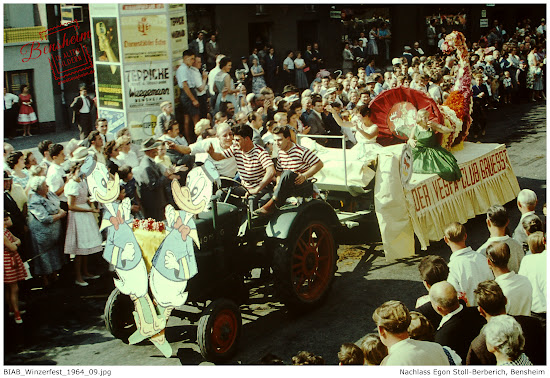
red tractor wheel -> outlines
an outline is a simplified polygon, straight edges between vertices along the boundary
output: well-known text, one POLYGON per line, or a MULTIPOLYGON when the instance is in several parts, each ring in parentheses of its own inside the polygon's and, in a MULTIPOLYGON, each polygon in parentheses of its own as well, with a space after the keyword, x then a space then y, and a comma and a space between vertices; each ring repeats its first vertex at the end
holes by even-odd
POLYGON ((209 361, 216 362, 224 361, 233 356, 237 349, 242 327, 242 321, 239 308, 233 301, 226 299, 217 299, 212 302, 204 311, 199 321, 197 335, 198 342, 202 356, 209 361))
POLYGON ((292 309, 302 311, 319 305, 326 297, 334 278, 337 256, 335 243, 330 229, 324 222, 316 220, 298 224, 297 231, 275 249, 273 266, 277 287, 282 301, 292 309))

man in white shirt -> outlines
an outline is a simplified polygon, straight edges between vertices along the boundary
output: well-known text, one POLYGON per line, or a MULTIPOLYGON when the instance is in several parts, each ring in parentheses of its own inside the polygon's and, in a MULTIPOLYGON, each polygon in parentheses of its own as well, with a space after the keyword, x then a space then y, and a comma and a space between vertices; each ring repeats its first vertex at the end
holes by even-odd
POLYGON ((207 83, 208 81, 208 87, 211 99, 211 107, 213 110, 215 106, 216 96, 217 92, 216 91, 214 83, 215 83, 215 79, 216 75, 220 72, 221 68, 219 66, 220 61, 226 56, 222 54, 218 54, 216 58, 216 65, 213 69, 212 68, 208 74, 207 83))
POLYGON ((89 149, 89 154, 95 156, 97 161, 101 163, 106 164, 106 160, 103 149, 104 147, 103 140, 100 135, 99 131, 95 130, 89 134, 88 138, 88 142, 90 146, 89 149))
POLYGON ((445 229, 444 234, 444 241, 450 248, 452 252, 449 264, 449 275, 447 280, 456 290, 459 298, 464 300, 468 306, 476 306, 474 291, 480 282, 493 279, 493 275, 487 264, 484 256, 473 250, 470 246, 466 246, 466 240, 467 236, 466 229, 462 224, 455 222, 448 225, 445 229))
POLYGON ((15 104, 19 102, 19 97, 11 93, 8 93, 6 88, 4 86, 4 130, 6 131, 6 135, 11 139, 15 136, 16 132, 17 124, 17 117, 18 113, 15 104))
POLYGON ((74 98, 74 99, 70 106, 73 110, 73 117, 72 122, 77 124, 80 131, 80 139, 82 140, 87 138, 89 134, 92 130, 95 117, 95 104, 93 100, 87 95, 87 90, 85 84, 80 85, 80 95, 74 98))
MULTIPOLYGON (((183 137, 179 137, 179 123, 175 120, 171 120, 169 123, 164 125, 163 130, 163 134, 158 140, 162 142, 172 143, 178 146, 188 146, 187 140, 183 137)), ((165 153, 170 159, 172 164, 179 166, 185 165, 188 169, 192 168, 193 163, 193 159, 188 155, 183 154, 174 149, 170 149, 165 153)))
MULTIPOLYGON (((545 249, 543 252, 525 256, 521 263, 519 274, 528 278, 533 289, 532 296, 531 315, 535 316, 545 322, 547 309, 547 253, 545 249)), ((533 234, 528 238, 539 237, 544 238, 543 233, 539 231, 533 234)))
POLYGON ((96 120, 96 130, 99 131, 101 139, 103 140, 103 144, 104 146, 110 141, 114 140, 114 134, 108 132, 108 121, 104 118, 100 118, 96 120))
POLYGON ((476 251, 486 257, 486 250, 488 245, 493 242, 498 241, 506 243, 510 249, 510 259, 508 265, 509 269, 517 273, 519 270, 520 263, 524 255, 524 251, 522 245, 506 234, 509 223, 509 219, 505 208, 500 205, 493 205, 488 209, 486 222, 490 235, 489 239, 476 251))
POLYGON ((407 330, 411 321, 410 313, 406 306, 401 302, 393 300, 386 302, 375 310, 372 317, 377 326, 378 333, 382 342, 388 349, 388 354, 381 363, 381 365, 388 366, 440 366, 449 365, 449 361, 442 347, 436 343, 432 342, 415 340, 410 338, 407 330))
POLYGON ((199 102, 199 118, 206 118, 207 114, 207 94, 206 94, 208 86, 207 85, 208 72, 205 69, 201 74, 202 64, 202 59, 200 56, 196 56, 193 65, 189 68, 189 72, 193 82, 193 86, 196 91, 196 97, 199 102))
POLYGON ((532 294, 532 286, 527 277, 519 275, 510 271, 507 267, 510 256, 510 251, 508 245, 502 242, 493 242, 487 248, 487 260, 490 268, 494 274, 496 283, 498 283, 507 299, 506 309, 506 313, 510 315, 523 315, 528 316, 531 314, 532 294))
POLYGON ((189 45, 189 49, 193 52, 195 56, 199 56, 203 57, 205 50, 204 37, 205 33, 206 32, 201 30, 198 34, 196 39, 192 41, 189 45))
POLYGON ((46 182, 48 186, 50 191, 56 194, 62 202, 67 202, 67 198, 64 193, 65 179, 66 174, 61 165, 65 160, 65 156, 63 146, 60 144, 50 144, 48 151, 51 158, 52 158, 52 162, 49 167, 46 176, 46 182))
POLYGON ((535 214, 535 209, 538 201, 537 196, 535 192, 529 189, 522 189, 518 195, 517 200, 517 206, 522 215, 519 221, 517 226, 514 231, 512 237, 521 244, 524 245, 527 243, 527 235, 522 225, 523 219, 529 215, 535 214))
POLYGON ((536 29, 537 34, 544 34, 546 31, 545 18, 541 19, 541 23, 536 29))
POLYGON ((187 140, 193 140, 194 134, 193 125, 199 121, 199 103, 194 86, 194 82, 190 73, 190 68, 193 64, 195 60, 195 55, 192 50, 187 50, 182 53, 183 59, 183 63, 178 68, 176 72, 176 79, 181 90, 180 101, 184 118, 183 133, 187 140))
POLYGON ((375 96, 376 96, 382 92, 384 90, 383 86, 384 80, 384 78, 381 73, 377 73, 372 75, 373 80, 375 80, 375 83, 373 91, 374 95, 375 96))

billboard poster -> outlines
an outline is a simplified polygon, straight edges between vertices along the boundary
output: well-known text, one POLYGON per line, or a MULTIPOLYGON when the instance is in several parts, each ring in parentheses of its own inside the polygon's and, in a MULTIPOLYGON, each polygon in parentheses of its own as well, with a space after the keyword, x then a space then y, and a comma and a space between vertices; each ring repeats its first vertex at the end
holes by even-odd
POLYGON ((92 36, 94 41, 95 53, 95 62, 116 63, 120 62, 118 39, 117 20, 116 17, 92 17, 92 36))
POLYGON ((152 107, 157 106, 164 101, 171 101, 171 89, 173 80, 170 73, 170 67, 168 62, 162 62, 158 63, 152 62, 146 66, 142 64, 125 65, 124 74, 126 97, 126 106, 128 110, 140 109, 145 106, 152 107))
POLYGON ((123 109, 123 96, 121 82, 120 68, 117 66, 100 64, 96 64, 95 68, 97 77, 97 92, 99 100, 99 107, 104 107, 114 109, 123 109))
POLYGON ((170 26, 171 44, 172 53, 174 57, 181 57, 183 52, 188 48, 187 33, 187 24, 186 13, 184 9, 183 11, 173 12, 170 13, 169 22, 170 26))
POLYGON ((121 4, 120 9, 122 14, 142 14, 153 13, 164 12, 166 9, 166 4, 160 3, 153 4, 121 4))
POLYGON ((168 60, 168 48, 167 17, 164 15, 142 15, 138 16, 127 16, 121 17, 122 41, 124 62, 140 62, 149 61, 168 60))
POLYGON ((136 111, 128 113, 128 123, 133 143, 140 144, 145 140, 153 136, 156 125, 157 119, 157 115, 161 112, 156 110, 151 109, 151 110, 136 111))
POLYGON ((90 3, 89 6, 89 11, 91 16, 94 17, 112 17, 112 16, 117 14, 118 10, 118 4, 114 3, 90 3))
POLYGON ((99 118, 105 118, 108 123, 108 131, 115 134, 121 129, 126 126, 125 121, 125 113, 122 111, 110 110, 112 109, 99 108, 99 118))
POLYGON ((180 97, 182 89, 178 85, 176 76, 177 70, 183 62, 181 55, 177 58, 174 54, 174 58, 172 62, 173 74, 172 78, 172 82, 174 93, 174 107, 180 104, 180 97))

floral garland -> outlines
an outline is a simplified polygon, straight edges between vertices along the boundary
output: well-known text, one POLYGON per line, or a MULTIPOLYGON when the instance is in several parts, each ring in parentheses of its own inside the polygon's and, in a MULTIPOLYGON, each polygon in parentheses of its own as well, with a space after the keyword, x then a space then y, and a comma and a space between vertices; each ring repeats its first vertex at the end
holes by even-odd
MULTIPOLYGON (((459 62, 459 69, 457 79, 454 87, 444 104, 454 111, 456 115, 462 122, 461 129, 456 135, 452 144, 454 146, 464 141, 468 134, 471 123, 472 99, 472 91, 471 87, 472 79, 471 71, 469 63, 469 54, 467 49, 466 40, 463 34, 457 31, 454 31, 447 35, 441 49, 445 54, 450 54, 456 51, 459 62)), ((457 125, 452 125, 455 130, 457 125)))
POLYGON ((140 219, 134 219, 132 225, 132 230, 141 229, 147 231, 157 231, 162 232, 165 230, 165 226, 163 222, 156 221, 151 218, 146 219, 138 220, 140 219))
POLYGON ((439 108, 444 118, 444 122, 446 127, 453 129, 453 133, 443 135, 441 146, 449 150, 450 150, 456 138, 462 130, 463 123, 461 119, 458 118, 456 112, 449 107, 443 105, 439 107, 439 108))

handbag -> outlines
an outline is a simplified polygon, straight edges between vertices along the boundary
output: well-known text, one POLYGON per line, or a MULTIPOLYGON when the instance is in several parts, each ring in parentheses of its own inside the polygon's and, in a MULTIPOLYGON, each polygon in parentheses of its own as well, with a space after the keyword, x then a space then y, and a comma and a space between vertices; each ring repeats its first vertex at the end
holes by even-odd
POLYGON ((308 72, 310 69, 310 67, 305 67, 303 70, 303 72, 308 72))

